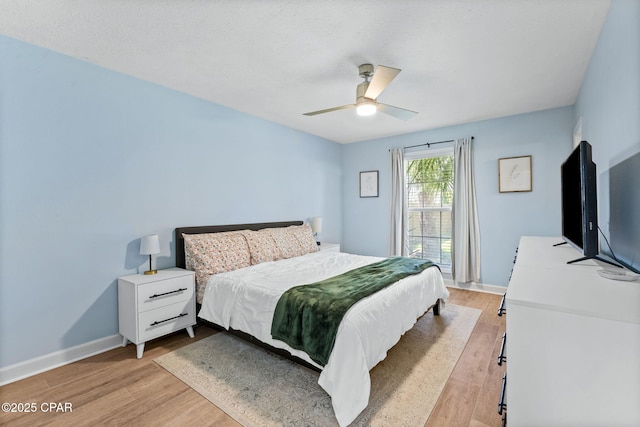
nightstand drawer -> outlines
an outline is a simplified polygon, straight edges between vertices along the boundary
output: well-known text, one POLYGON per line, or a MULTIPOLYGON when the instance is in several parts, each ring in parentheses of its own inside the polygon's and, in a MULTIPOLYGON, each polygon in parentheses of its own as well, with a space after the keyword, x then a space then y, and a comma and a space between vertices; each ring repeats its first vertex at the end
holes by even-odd
POLYGON ((141 342, 179 330, 195 324, 195 303, 193 299, 188 300, 139 313, 138 338, 141 342))
POLYGON ((194 295, 193 275, 186 275, 165 280, 158 281, 141 285, 138 288, 138 312, 142 312, 173 304, 182 301, 191 300, 194 295))

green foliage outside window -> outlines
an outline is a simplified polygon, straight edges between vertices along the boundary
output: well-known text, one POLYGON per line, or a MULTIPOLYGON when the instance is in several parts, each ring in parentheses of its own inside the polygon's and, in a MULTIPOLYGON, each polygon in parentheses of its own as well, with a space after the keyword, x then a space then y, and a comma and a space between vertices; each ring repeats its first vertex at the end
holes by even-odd
POLYGON ((452 226, 451 221, 451 208, 453 200, 454 171, 453 162, 453 156, 438 156, 406 161, 406 178, 407 182, 409 215, 409 244, 410 256, 430 259, 445 268, 451 265, 452 226))

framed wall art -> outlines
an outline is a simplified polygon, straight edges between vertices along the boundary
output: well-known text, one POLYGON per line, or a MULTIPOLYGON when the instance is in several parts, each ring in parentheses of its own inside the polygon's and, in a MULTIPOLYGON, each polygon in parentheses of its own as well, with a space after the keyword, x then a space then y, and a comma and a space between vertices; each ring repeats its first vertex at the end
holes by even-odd
POLYGON ((366 171, 360 172, 360 186, 359 184, 361 198, 374 197, 379 197, 379 188, 378 177, 379 171, 366 171))
POLYGON ((514 192, 528 192, 532 191, 532 155, 518 157, 502 158, 498 160, 499 193, 514 192))

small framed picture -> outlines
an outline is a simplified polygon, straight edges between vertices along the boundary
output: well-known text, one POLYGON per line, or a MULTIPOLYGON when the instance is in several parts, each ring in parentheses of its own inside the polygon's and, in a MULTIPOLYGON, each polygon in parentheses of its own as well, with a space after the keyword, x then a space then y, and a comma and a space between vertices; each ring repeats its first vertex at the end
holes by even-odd
POLYGON ((378 173, 377 169, 376 171, 366 171, 360 172, 360 198, 374 197, 379 197, 378 190, 379 187, 378 182, 378 173))
POLYGON ((499 185, 499 193, 512 192, 528 192, 532 191, 532 155, 518 157, 502 158, 498 159, 499 185))

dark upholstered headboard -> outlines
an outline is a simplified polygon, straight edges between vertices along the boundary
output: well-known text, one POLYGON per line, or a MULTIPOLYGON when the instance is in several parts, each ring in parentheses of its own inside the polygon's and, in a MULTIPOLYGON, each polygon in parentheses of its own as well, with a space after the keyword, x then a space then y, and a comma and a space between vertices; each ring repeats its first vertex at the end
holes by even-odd
POLYGON ((258 230, 266 228, 273 228, 286 227, 294 225, 302 225, 304 221, 289 221, 285 222, 256 223, 244 224, 223 225, 205 226, 180 227, 175 229, 176 255, 176 267, 185 268, 186 264, 184 246, 184 241, 183 234, 196 234, 213 233, 243 230, 258 230))

